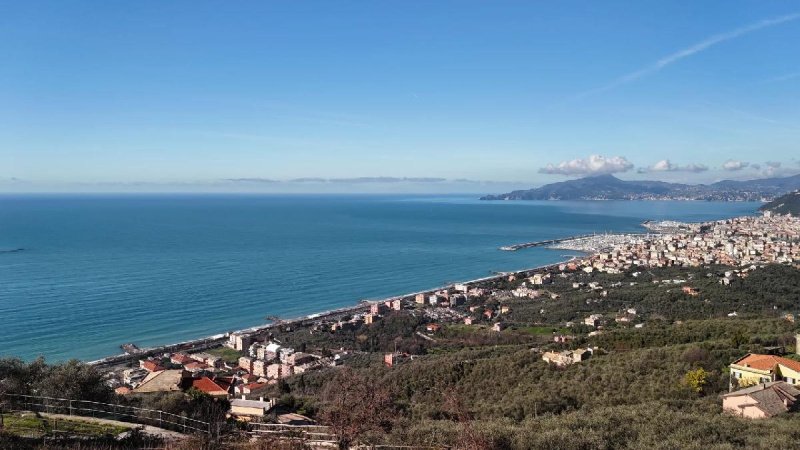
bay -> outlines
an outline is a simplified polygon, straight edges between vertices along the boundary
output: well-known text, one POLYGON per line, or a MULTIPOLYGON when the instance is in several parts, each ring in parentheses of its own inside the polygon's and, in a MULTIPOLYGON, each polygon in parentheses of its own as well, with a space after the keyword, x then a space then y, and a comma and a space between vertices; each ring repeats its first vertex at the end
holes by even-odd
POLYGON ((294 317, 353 304, 363 299, 375 299, 512 270, 538 266, 563 260, 575 253, 539 248, 510 252, 497 250, 503 245, 596 232, 644 231, 639 224, 647 219, 709 220, 756 213, 757 203, 655 201, 515 202, 484 202, 468 196, 191 195, 0 195, 0 355, 31 359, 41 354, 51 361, 99 358, 120 352, 119 345, 128 341, 145 346, 181 341, 262 324, 266 316, 294 317))

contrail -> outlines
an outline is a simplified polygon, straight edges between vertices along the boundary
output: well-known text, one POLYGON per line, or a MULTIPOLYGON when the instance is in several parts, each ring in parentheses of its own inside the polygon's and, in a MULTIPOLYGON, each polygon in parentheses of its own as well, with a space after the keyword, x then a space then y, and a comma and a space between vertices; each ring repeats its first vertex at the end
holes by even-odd
POLYGON ((643 68, 625 75, 604 86, 578 94, 572 99, 580 99, 595 94, 611 90, 622 85, 629 83, 649 74, 654 73, 685 58, 692 56, 716 45, 736 38, 762 29, 771 27, 788 22, 800 19, 800 13, 794 13, 774 18, 763 20, 731 31, 715 35, 691 46, 666 56, 660 59, 654 63, 643 68))

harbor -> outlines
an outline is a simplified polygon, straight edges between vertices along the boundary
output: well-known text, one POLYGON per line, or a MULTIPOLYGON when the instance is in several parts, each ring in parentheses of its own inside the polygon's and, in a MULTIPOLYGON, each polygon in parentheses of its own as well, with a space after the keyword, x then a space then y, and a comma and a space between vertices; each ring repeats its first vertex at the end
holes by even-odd
POLYGON ((528 248, 539 247, 547 247, 553 249, 572 250, 590 253, 603 250, 628 241, 636 239, 645 239, 653 236, 652 233, 594 233, 561 238, 523 243, 500 247, 500 250, 507 251, 515 251, 528 248))
POLYGON ((555 249, 576 251, 589 254, 608 251, 620 245, 629 244, 651 239, 657 236, 657 234, 649 233, 611 233, 607 234, 602 234, 576 237, 567 239, 563 239, 556 243, 549 245, 548 248, 555 249))
POLYGON ((523 243, 500 247, 499 249, 505 251, 516 251, 521 249, 554 245, 566 241, 588 237, 594 236, 592 234, 585 234, 587 235, 582 235, 570 237, 538 241, 530 242, 523 243))

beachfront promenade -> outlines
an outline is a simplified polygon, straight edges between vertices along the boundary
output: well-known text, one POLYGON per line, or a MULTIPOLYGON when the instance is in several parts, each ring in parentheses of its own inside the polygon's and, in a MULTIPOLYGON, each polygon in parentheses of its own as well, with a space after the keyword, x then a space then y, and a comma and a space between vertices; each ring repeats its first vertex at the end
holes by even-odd
POLYGON ((197 352, 222 346, 231 334, 261 334, 277 326, 296 325, 301 326, 324 320, 329 320, 356 313, 368 312, 373 304, 398 300, 412 302, 418 294, 430 294, 442 290, 452 288, 457 284, 463 284, 474 286, 493 281, 512 275, 519 276, 530 276, 538 272, 553 270, 559 266, 577 258, 573 257, 568 260, 537 267, 501 273, 489 276, 432 288, 424 290, 390 297, 378 300, 366 300, 353 305, 300 317, 229 332, 177 343, 145 348, 138 352, 120 354, 88 362, 87 364, 104 369, 123 365, 156 355, 164 353, 187 352, 197 352))
MULTIPOLYGON (((196 352, 222 346, 232 333, 253 335, 264 333, 277 326, 294 325, 301 326, 324 320, 333 320, 347 315, 368 312, 373 304, 398 300, 412 302, 418 294, 430 294, 443 290, 453 288, 455 284, 466 284, 474 286, 493 281, 510 275, 523 276, 530 276, 537 272, 551 270, 565 263, 579 258, 572 257, 568 260, 542 266, 497 274, 467 281, 445 285, 382 299, 362 301, 355 305, 330 310, 301 317, 215 335, 193 340, 142 349, 140 351, 116 355, 89 362, 88 364, 101 368, 108 368, 122 365, 151 356, 163 353, 186 352, 196 352)), ((589 234, 517 244, 499 248, 506 251, 515 251, 521 249, 541 246, 578 251, 589 254, 607 247, 629 242, 635 239, 652 237, 652 234, 632 233, 602 234, 589 234)))

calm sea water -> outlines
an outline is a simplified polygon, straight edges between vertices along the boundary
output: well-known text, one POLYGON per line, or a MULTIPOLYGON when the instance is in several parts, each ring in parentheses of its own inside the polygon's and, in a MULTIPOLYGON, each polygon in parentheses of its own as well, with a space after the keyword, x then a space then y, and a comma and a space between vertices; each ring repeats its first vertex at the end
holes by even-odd
POLYGON ((0 196, 0 251, 23 248, 23 252, 0 252, 0 355, 16 355, 28 360, 40 354, 51 360, 93 359, 121 352, 118 345, 132 341, 142 346, 168 343, 261 324, 266 316, 294 317, 375 298, 405 293, 502 271, 531 267, 563 260, 568 252, 542 249, 502 252, 497 247, 520 242, 600 231, 642 231, 638 224, 645 219, 707 220, 755 213, 756 203, 659 202, 484 202, 462 197, 334 196, 0 196))

